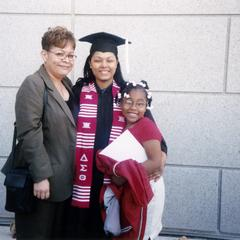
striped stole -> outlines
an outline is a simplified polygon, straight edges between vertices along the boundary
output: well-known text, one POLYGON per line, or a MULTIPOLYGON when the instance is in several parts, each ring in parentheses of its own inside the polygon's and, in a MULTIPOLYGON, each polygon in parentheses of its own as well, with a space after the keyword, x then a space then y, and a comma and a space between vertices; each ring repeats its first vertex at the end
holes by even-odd
MULTIPOLYGON (((75 164, 75 172, 73 189, 72 200, 72 205, 81 208, 89 208, 92 179, 92 173, 94 154, 94 148, 97 120, 98 98, 98 94, 94 83, 92 81, 88 86, 83 86, 80 96, 80 110, 78 114, 77 125, 76 155, 75 164)), ((123 116, 121 112, 121 108, 115 104, 114 100, 116 96, 120 89, 113 80, 112 90, 113 98, 113 120, 110 135, 109 143, 119 136, 122 132, 125 125, 125 121, 123 116)), ((110 182, 110 178, 104 178, 104 183, 110 182)))

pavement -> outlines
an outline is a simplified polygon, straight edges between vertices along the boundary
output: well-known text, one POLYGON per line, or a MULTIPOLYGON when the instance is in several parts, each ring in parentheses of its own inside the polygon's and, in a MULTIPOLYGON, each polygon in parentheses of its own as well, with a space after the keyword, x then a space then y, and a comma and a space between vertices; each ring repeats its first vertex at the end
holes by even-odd
POLYGON ((10 229, 9 231, 9 226, 0 226, 0 239, 3 240, 8 240, 13 239, 11 236, 10 229))
MULTIPOLYGON (((0 226, 0 240, 13 240, 13 239, 11 235, 9 226, 0 226)), ((180 239, 180 237, 164 236, 160 236, 155 240, 205 240, 207 239, 193 238, 195 239, 181 237, 180 239)))

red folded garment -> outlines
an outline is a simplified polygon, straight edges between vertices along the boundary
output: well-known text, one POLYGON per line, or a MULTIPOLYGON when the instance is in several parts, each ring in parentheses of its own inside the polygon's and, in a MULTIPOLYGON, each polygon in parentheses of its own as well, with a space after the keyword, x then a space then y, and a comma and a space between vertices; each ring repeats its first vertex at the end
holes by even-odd
MULTIPOLYGON (((147 206, 153 196, 153 194, 146 171, 142 164, 130 159, 119 162, 116 166, 115 171, 118 176, 124 177, 128 182, 118 189, 113 183, 109 185, 112 189, 118 199, 119 199, 121 212, 121 227, 123 228, 130 225, 134 228, 130 232, 124 233, 120 236, 114 239, 128 238, 131 239, 135 239, 141 236, 141 239, 144 235, 146 220, 147 206)), ((108 175, 113 175, 113 166, 118 162, 113 159, 98 153, 96 159, 96 163, 99 170, 108 175)), ((105 186, 103 186, 103 190, 101 194, 101 202, 103 201, 103 197, 105 186)))

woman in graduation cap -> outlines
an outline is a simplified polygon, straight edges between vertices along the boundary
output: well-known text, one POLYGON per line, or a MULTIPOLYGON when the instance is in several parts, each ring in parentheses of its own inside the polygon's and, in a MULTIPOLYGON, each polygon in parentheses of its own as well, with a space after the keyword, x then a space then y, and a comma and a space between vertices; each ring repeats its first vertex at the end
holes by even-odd
MULTIPOLYGON (((117 46, 125 44, 125 39, 119 37, 108 33, 100 32, 83 37, 78 40, 91 43, 90 54, 87 58, 84 68, 84 77, 79 79, 73 89, 75 97, 75 103, 72 112, 75 117, 77 125, 76 156, 74 182, 72 199, 71 224, 70 234, 80 239, 92 238, 93 239, 100 239, 105 237, 101 215, 99 200, 100 190, 104 182, 103 174, 97 169, 95 158, 97 151, 104 148, 113 140, 120 135, 125 126, 125 122, 119 106, 114 104, 114 100, 119 92, 121 88, 125 87, 126 83, 123 78, 118 57, 118 51, 117 46)), ((168 151, 165 144, 164 139, 161 144, 164 152, 168 151)), ((149 110, 147 115, 151 118, 149 110)))

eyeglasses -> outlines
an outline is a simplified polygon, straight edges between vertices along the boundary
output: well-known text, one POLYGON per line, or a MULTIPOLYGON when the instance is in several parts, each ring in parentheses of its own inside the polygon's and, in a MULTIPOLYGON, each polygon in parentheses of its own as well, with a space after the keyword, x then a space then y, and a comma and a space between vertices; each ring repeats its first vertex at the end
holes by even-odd
POLYGON ((123 101, 123 105, 128 108, 135 106, 137 109, 144 109, 147 105, 148 104, 144 101, 139 101, 135 102, 130 99, 124 99, 123 101))
POLYGON ((72 54, 67 54, 63 52, 56 52, 48 50, 48 52, 49 52, 55 55, 59 60, 63 60, 67 58, 69 61, 74 61, 77 57, 76 55, 72 54))

